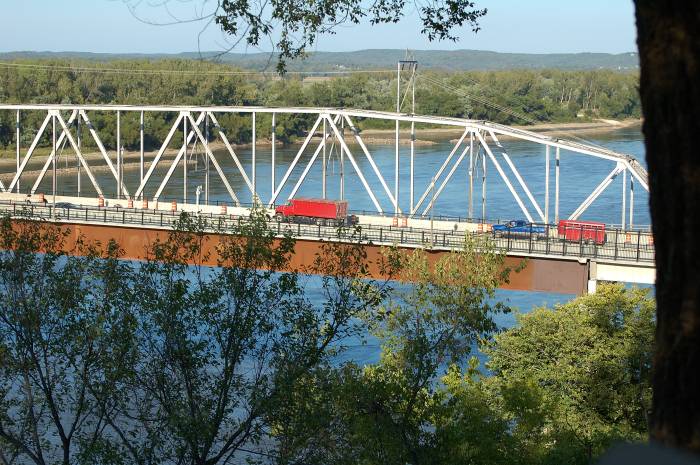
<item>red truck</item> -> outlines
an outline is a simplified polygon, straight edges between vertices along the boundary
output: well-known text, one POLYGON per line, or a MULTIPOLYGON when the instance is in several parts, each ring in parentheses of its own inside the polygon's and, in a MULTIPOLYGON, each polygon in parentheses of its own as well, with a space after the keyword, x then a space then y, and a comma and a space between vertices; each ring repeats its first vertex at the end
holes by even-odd
POLYGON ((277 206, 275 210, 275 217, 280 221, 284 220, 299 223, 315 223, 321 225, 352 225, 357 223, 357 217, 353 215, 348 216, 348 205, 347 201, 332 200, 305 198, 292 199, 285 205, 277 206))
POLYGON ((577 242, 581 241, 594 243, 602 246, 606 241, 606 225, 603 223, 587 221, 567 220, 560 220, 558 226, 558 233, 559 237, 569 241, 573 241, 577 242))

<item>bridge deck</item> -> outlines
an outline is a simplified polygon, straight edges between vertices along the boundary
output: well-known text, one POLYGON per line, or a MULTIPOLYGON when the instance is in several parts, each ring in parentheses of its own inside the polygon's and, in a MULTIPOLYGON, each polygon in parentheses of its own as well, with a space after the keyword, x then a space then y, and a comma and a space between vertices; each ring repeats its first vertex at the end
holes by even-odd
MULTIPOLYGON (((654 268, 654 252, 652 236, 649 232, 635 231, 628 232, 617 230, 607 231, 607 241, 603 244, 565 241, 558 237, 553 226, 546 235, 530 234, 520 234, 516 236, 496 237, 490 232, 479 232, 476 224, 469 223, 460 225, 442 221, 435 221, 432 228, 426 227, 430 220, 414 221, 424 227, 404 227, 375 224, 388 221, 387 217, 376 217, 362 216, 360 225, 362 242, 380 245, 396 245, 409 248, 425 248, 447 251, 462 247, 465 239, 465 234, 484 234, 490 236, 496 249, 508 255, 523 257, 537 257, 564 260, 593 260, 599 263, 607 263, 654 268)), ((54 207, 49 204, 21 203, 4 200, 0 204, 0 211, 16 217, 25 217, 45 221, 80 224, 104 224, 114 226, 127 226, 148 229, 171 229, 180 212, 151 209, 119 208, 103 208, 92 206, 78 206, 54 207)), ((344 231, 332 226, 281 222, 271 218, 267 225, 280 235, 287 232, 300 239, 346 241, 351 239, 352 231, 344 231)), ((199 212, 199 216, 205 216, 212 226, 211 232, 230 230, 234 224, 246 221, 246 215, 205 213, 199 212)), ((180 209, 195 210, 195 205, 180 205, 180 209)))
MULTIPOLYGON (((509 289, 581 294, 595 289, 595 281, 609 279, 648 284, 654 283, 654 252, 649 233, 638 231, 631 232, 609 231, 606 244, 573 243, 556 238, 556 227, 546 236, 495 237, 492 232, 478 232, 479 224, 455 224, 436 220, 433 228, 388 226, 376 223, 391 220, 385 217, 364 216, 360 225, 360 240, 367 249, 372 276, 383 277, 377 265, 383 246, 397 246, 406 252, 418 248, 428 249, 432 261, 444 254, 463 246, 466 234, 478 234, 490 236, 496 249, 505 254, 507 266, 516 267, 526 258, 526 266, 521 272, 511 275, 511 281, 503 286, 509 289), (455 227, 442 229, 448 225, 455 227)), ((3 200, 0 204, 0 212, 15 218, 25 218, 59 225, 71 229, 73 241, 82 233, 87 239, 104 241, 115 239, 126 251, 125 258, 142 259, 147 245, 157 238, 166 239, 167 231, 171 230, 180 213, 155 209, 107 208, 88 205, 59 206, 3 200)), ((297 239, 294 269, 308 268, 324 241, 354 242, 358 240, 351 230, 322 225, 281 222, 271 218, 267 226, 279 235, 289 233, 297 239)), ((237 214, 216 214, 212 212, 194 212, 206 219, 210 225, 210 236, 217 240, 238 223, 247 221, 247 215, 237 214)), ((180 208, 194 210, 197 206, 181 204, 180 208)))

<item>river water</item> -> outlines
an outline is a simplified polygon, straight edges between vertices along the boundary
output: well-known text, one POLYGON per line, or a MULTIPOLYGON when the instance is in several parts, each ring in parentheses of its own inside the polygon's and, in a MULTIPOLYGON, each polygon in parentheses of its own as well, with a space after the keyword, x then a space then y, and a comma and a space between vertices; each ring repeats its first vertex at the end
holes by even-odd
MULTIPOLYGON (((580 204, 614 167, 613 162, 562 150, 560 166, 560 215, 565 218, 580 204)), ((515 165, 543 209, 545 190, 545 166, 544 147, 523 141, 502 141, 515 165)), ((486 192, 486 219, 523 219, 523 215, 490 160, 487 164, 486 192)), ((435 203, 435 215, 468 217, 468 155, 435 203)), ((507 302, 516 312, 496 318, 500 326, 509 327, 515 324, 515 313, 526 313, 539 306, 550 306, 571 300, 574 295, 499 290, 495 299, 507 302)), ((454 145, 448 140, 440 140, 437 144, 417 146, 415 150, 415 200, 420 197, 454 145)), ((595 136, 586 136, 586 141, 633 156, 645 164, 643 140, 639 128, 627 128, 595 136)), ((622 176, 618 176, 608 188, 591 206, 581 218, 613 224, 621 224, 621 208, 622 176)), ((345 195, 351 210, 375 210, 350 162, 345 159, 345 195)), ((257 147, 257 189, 264 202, 268 200, 272 189, 271 178, 270 146, 257 147)), ((389 187, 393 192, 394 145, 367 145, 389 187)), ((216 156, 241 202, 251 202, 250 193, 227 152, 217 151, 216 156)), ((357 162, 384 209, 391 213, 392 207, 369 163, 357 146, 350 146, 357 162)), ((344 357, 363 363, 376 361, 379 355, 378 343, 370 338, 365 342, 349 341, 344 357)), ((337 149, 328 144, 327 198, 339 198, 340 168, 337 149)), ((297 196, 321 197, 322 173, 320 155, 300 188, 297 196)), ((400 146, 400 174, 401 178, 400 207, 406 211, 409 201, 409 146, 400 146)), ((636 183, 634 194, 634 226, 649 226, 648 194, 636 183)), ((196 166, 191 161, 188 173, 188 201, 194 202, 196 185, 204 185, 203 157, 201 151, 196 166)), ((180 165, 174 172, 160 200, 183 199, 183 171, 180 165)), ((276 148, 276 179, 278 183, 297 152, 298 146, 276 148)), ((212 167, 210 174, 210 202, 233 202, 212 167)), ((309 147, 290 177, 277 202, 286 199, 316 147, 309 147)), ((157 168, 145 191, 147 197, 153 196, 168 167, 165 163, 157 168)), ((103 171, 95 175, 109 198, 116 188, 114 178, 103 171)), ((77 179, 74 174, 62 176, 59 182, 60 190, 67 193, 76 190, 77 179)), ((475 179, 474 196, 474 217, 481 217, 481 179, 475 179)), ((550 182, 550 220, 554 215, 554 150, 551 151, 550 182)), ((137 189, 139 172, 133 169, 125 171, 125 182, 132 193, 137 189)), ((249 175, 251 171, 251 148, 243 148, 235 150, 249 175)), ((309 276, 307 284, 308 295, 313 299, 319 291, 317 279, 309 276)), ((82 181, 84 195, 95 195, 84 175, 82 181)), ((51 181, 47 175, 39 191, 51 192, 51 181)), ((453 159, 454 163, 462 150, 453 159)), ((525 195, 520 196, 527 203, 525 195)))

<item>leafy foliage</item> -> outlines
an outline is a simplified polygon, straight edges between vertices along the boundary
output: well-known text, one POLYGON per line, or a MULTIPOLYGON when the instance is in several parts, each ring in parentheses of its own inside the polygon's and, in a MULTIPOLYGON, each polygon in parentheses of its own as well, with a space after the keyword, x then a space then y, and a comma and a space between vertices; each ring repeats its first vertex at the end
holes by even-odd
MULTIPOLYGON (((0 101, 11 103, 48 103, 214 105, 230 106, 243 105, 347 107, 386 111, 396 109, 396 73, 357 74, 320 80, 295 76, 282 79, 272 79, 263 75, 245 75, 231 74, 241 70, 229 66, 180 60, 166 60, 153 62, 130 60, 101 63, 63 60, 32 61, 22 60, 16 63, 40 67, 30 69, 0 68, 0 101)), ((518 70, 514 71, 453 73, 426 71, 418 75, 416 98, 416 113, 482 119, 509 124, 527 124, 531 122, 562 122, 578 120, 581 113, 587 118, 634 118, 640 115, 637 74, 604 70, 594 71, 518 70), (526 115, 527 120, 519 119, 518 114, 526 115)), ((146 149, 159 148, 177 114, 146 112, 146 149)), ((251 141, 250 115, 219 114, 218 119, 232 143, 247 143, 251 141)), ((309 115, 277 115, 276 128, 277 139, 288 142, 305 134, 310 126, 309 115)), ((116 143, 116 115, 111 112, 91 112, 90 118, 107 148, 112 149, 116 143)), ((129 150, 140 147, 138 113, 123 113, 121 141, 129 150)), ((14 149, 15 112, 0 111, 0 148, 14 149)), ((21 118, 23 147, 28 146, 43 117, 39 112, 23 112, 21 118)), ((257 137, 268 139, 271 134, 271 115, 257 114, 257 137)), ((389 123, 379 120, 357 121, 360 129, 385 127, 389 123)), ((91 149, 92 139, 84 136, 82 144, 91 149)), ((43 145, 51 144, 48 136, 39 142, 43 145)))
MULTIPOLYGON (((497 329, 492 315, 509 310, 504 305, 490 303, 495 287, 508 278, 509 270, 504 267, 503 256, 494 252, 489 243, 468 237, 464 248, 433 263, 428 252, 416 251, 402 261, 400 279, 415 283, 402 290, 396 290, 389 301, 364 317, 371 331, 382 343, 381 359, 377 364, 361 367, 351 363, 332 371, 315 372, 302 394, 294 396, 284 415, 277 418, 277 437, 285 447, 285 460, 309 463, 429 463, 434 459, 436 441, 435 422, 443 407, 445 396, 439 381, 448 371, 450 366, 464 363, 478 341, 489 336, 497 329), (305 425, 303 419, 314 410, 312 425, 305 425)), ((393 251, 388 251, 388 260, 393 261, 393 251)))
POLYGON ((5 464, 33 462, 37 464, 58 463, 66 465, 78 462, 79 458, 101 448, 100 439, 105 427, 99 403, 93 393, 111 385, 107 373, 115 373, 114 360, 130 360, 131 346, 121 341, 134 330, 134 321, 127 310, 130 300, 122 281, 124 266, 118 259, 120 251, 112 242, 103 248, 78 241, 74 250, 65 250, 68 233, 59 228, 30 221, 14 221, 4 218, 0 223, 0 363, 0 461, 5 464))
POLYGON ((621 285, 602 286, 596 294, 584 296, 554 309, 538 309, 520 318, 520 326, 497 336, 486 353, 489 357, 488 367, 495 373, 490 382, 500 395, 508 419, 515 422, 514 435, 541 454, 544 463, 588 463, 616 440, 645 440, 648 431, 647 416, 651 403, 651 367, 654 343, 654 303, 645 290, 627 290, 621 285))
POLYGON ((310 302, 304 286, 305 276, 292 268, 294 239, 272 234, 263 211, 258 210, 217 243, 206 233, 213 228, 197 216, 182 215, 177 228, 148 248, 149 258, 142 263, 122 262, 117 244, 89 244, 62 227, 5 218, 0 224, 0 460, 6 464, 153 464, 170 463, 217 464, 243 459, 252 462, 323 464, 514 464, 589 463, 615 440, 645 440, 651 393, 650 376, 654 329, 654 304, 645 291, 616 285, 600 285, 598 292, 549 309, 542 308, 518 317, 518 326, 499 332, 493 315, 510 310, 494 299, 494 291, 511 273, 488 242, 467 238, 464 249, 434 261, 429 251, 416 251, 408 256, 389 248, 377 266, 411 285, 381 283, 370 280, 366 249, 357 243, 326 243, 307 272, 320 275, 320 300, 310 302), (363 366, 339 358, 348 339, 363 339, 368 332, 382 343, 379 362, 363 366), (483 370, 473 352, 478 344, 489 358, 483 370), (213 252, 219 257, 216 267, 210 267, 213 252))
MULTIPOLYGON (((362 367, 349 364, 330 371, 315 372, 288 405, 276 431, 286 454, 283 463, 335 463, 528 464, 589 463, 614 441, 644 441, 647 432, 646 413, 650 404, 650 372, 654 325, 654 304, 645 291, 604 284, 596 295, 584 296, 553 309, 538 309, 519 318, 519 326, 503 331, 491 339, 482 337, 490 334, 489 311, 482 313, 485 304, 476 299, 456 314, 481 314, 482 324, 471 317, 472 327, 466 331, 453 317, 447 319, 455 330, 440 327, 440 301, 451 299, 455 291, 433 288, 429 300, 415 301, 384 316, 390 323, 382 324, 382 357, 378 364, 362 367), (481 371, 463 341, 475 340, 469 334, 481 327, 488 329, 480 338, 489 357, 486 371, 481 371), (453 349, 463 348, 457 358, 442 357, 453 349), (438 341, 449 341, 443 348, 438 341)), ((488 279, 498 279, 498 273, 491 272, 488 279)))
MULTIPOLYGON (((333 34, 335 29, 345 23, 358 24, 367 17, 371 24, 396 23, 406 14, 406 2, 402 0, 375 0, 367 4, 359 0, 317 0, 313 1, 283 0, 273 0, 269 2, 252 2, 248 0, 222 0, 213 15, 215 22, 228 34, 246 42, 249 46, 258 46, 263 38, 273 41, 277 50, 277 70, 281 73, 285 72, 287 60, 301 57, 309 47, 313 45, 320 34, 333 34)), ((421 32, 427 36, 429 40, 457 40, 452 30, 465 24, 470 25, 475 32, 479 30, 478 20, 486 14, 487 9, 476 9, 474 2, 467 0, 431 0, 427 2, 415 5, 423 26, 421 32)))

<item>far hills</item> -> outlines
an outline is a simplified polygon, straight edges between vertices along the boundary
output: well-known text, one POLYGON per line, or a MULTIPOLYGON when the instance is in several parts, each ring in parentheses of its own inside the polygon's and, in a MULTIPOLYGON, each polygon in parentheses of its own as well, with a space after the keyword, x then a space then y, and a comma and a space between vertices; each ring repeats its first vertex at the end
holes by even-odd
MULTIPOLYGON (((410 52, 422 69, 446 70, 447 71, 529 69, 589 70, 608 69, 624 71, 638 69, 638 54, 634 52, 617 54, 597 53, 569 53, 547 54, 507 53, 473 50, 435 51, 418 50, 410 52)), ((103 62, 122 59, 143 59, 148 60, 171 59, 211 59, 242 68, 261 71, 274 71, 277 56, 266 53, 230 53, 220 56, 212 52, 189 52, 174 54, 94 53, 82 52, 30 52, 19 51, 0 53, 0 60, 29 59, 78 59, 99 61, 103 62)), ((395 69, 397 61, 406 58, 406 51, 397 49, 372 49, 347 52, 312 52, 303 60, 295 60, 288 63, 288 71, 303 71, 320 72, 377 69, 395 69)))

